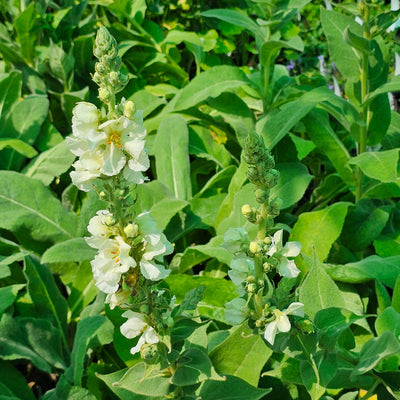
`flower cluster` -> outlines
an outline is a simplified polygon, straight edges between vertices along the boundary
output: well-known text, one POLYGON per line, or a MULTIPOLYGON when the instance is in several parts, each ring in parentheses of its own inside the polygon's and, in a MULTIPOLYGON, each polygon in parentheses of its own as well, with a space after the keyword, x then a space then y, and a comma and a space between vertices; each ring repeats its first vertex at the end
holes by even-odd
POLYGON ((72 127, 72 136, 67 138, 67 143, 72 153, 80 158, 73 165, 75 169, 71 174, 72 181, 80 190, 87 191, 92 190, 92 180, 101 177, 112 177, 121 173, 128 183, 142 184, 145 180, 143 173, 149 168, 149 160, 145 146, 146 131, 143 125, 142 111, 137 111, 133 114, 134 107, 132 102, 126 101, 124 105, 124 114, 101 123, 101 114, 95 105, 85 102, 78 103, 73 110, 72 127))

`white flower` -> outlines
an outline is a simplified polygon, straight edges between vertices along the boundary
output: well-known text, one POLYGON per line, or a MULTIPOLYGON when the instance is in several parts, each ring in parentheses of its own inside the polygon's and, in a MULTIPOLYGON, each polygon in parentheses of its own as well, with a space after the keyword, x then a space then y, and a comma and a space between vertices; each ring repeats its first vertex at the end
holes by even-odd
POLYGON ((241 298, 236 298, 225 304, 225 318, 227 322, 233 325, 239 325, 245 320, 246 320, 249 314, 249 310, 247 307, 247 303, 245 299, 241 298))
POLYGON ((163 279, 164 279, 169 275, 171 271, 167 269, 161 264, 159 264, 154 261, 150 262, 143 259, 139 262, 141 274, 147 279, 151 280, 156 281, 163 279))
POLYGON ((115 308, 116 306, 127 305, 129 304, 130 292, 129 290, 125 290, 121 289, 116 292, 117 293, 112 293, 108 294, 105 300, 105 304, 109 304, 111 310, 115 308))
POLYGON ((117 235, 118 231, 117 227, 110 224, 113 220, 113 214, 107 210, 98 210, 96 216, 92 217, 89 222, 87 229, 94 236, 85 238, 88 245, 94 248, 99 249, 105 244, 105 242, 109 237, 117 235))
POLYGON ((293 278, 297 277, 300 272, 296 266, 293 260, 290 260, 286 257, 295 257, 300 254, 301 248, 301 244, 295 241, 286 243, 284 247, 282 244, 282 238, 283 230, 279 230, 274 234, 270 248, 266 254, 269 256, 273 256, 279 260, 277 267, 279 274, 284 277, 293 278))
POLYGON ((128 271, 132 267, 136 267, 136 262, 129 254, 131 247, 119 236, 117 236, 113 239, 107 239, 96 256, 91 262, 93 274, 96 281, 96 286, 105 293, 115 293, 119 288, 119 283, 122 274, 128 271))
POLYGON ((87 151, 81 155, 79 159, 72 165, 75 167, 75 171, 72 171, 70 174, 73 184, 77 186, 80 190, 85 191, 90 191, 92 188, 91 182, 96 178, 101 175, 101 169, 103 164, 102 157, 101 153, 99 151, 91 152, 87 151))
POLYGON ((230 264, 230 269, 228 273, 230 278, 237 288, 239 296, 244 296, 246 292, 244 288, 243 284, 248 276, 255 274, 254 269, 254 260, 246 256, 241 255, 233 258, 230 264))
POLYGON ((122 314, 122 317, 129 319, 126 322, 122 324, 120 328, 121 334, 130 339, 134 338, 140 335, 142 335, 137 343, 135 347, 131 348, 130 352, 133 354, 139 352, 142 346, 147 343, 152 344, 158 343, 159 339, 153 327, 152 327, 145 321, 145 317, 141 314, 128 310, 122 314))
POLYGON ((290 330, 291 326, 288 315, 294 315, 302 317, 304 316, 303 303, 295 302, 290 304, 288 308, 282 311, 278 310, 272 310, 275 316, 275 320, 267 324, 264 334, 264 338, 272 345, 274 344, 276 334, 279 332, 287 332, 290 330))

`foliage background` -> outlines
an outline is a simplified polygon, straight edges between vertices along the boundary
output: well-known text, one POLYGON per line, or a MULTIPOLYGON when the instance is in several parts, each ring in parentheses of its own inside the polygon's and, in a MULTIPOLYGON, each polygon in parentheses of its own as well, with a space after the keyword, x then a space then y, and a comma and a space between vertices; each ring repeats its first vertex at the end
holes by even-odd
MULTIPOLYGON (((66 148, 64 137, 70 134, 72 110, 77 101, 87 100, 99 104, 90 74, 94 72, 93 41, 97 27, 104 24, 118 40, 124 70, 132 80, 120 95, 131 100, 144 112, 151 158, 150 181, 137 192, 137 210, 149 209, 176 249, 169 262, 174 273, 166 280, 180 302, 188 290, 205 284, 206 290, 197 310, 202 318, 210 321, 204 331, 209 356, 218 373, 232 376, 230 384, 246 398, 319 399, 354 399, 362 387, 384 399, 399 398, 400 328, 400 223, 398 161, 400 118, 390 104, 386 93, 400 90, 399 80, 394 77, 395 33, 386 30, 398 17, 382 0, 370 3, 371 33, 367 43, 357 44, 357 37, 343 38, 346 25, 355 36, 364 34, 353 18, 360 13, 354 2, 339 2, 333 11, 325 10, 326 2, 292 1, 131 1, 0 1, 0 235, 0 395, 6 398, 133 398, 131 392, 111 386, 124 370, 139 361, 130 355, 127 340, 119 333, 120 313, 104 308, 104 300, 94 286, 89 263, 94 253, 84 242, 88 220, 103 206, 95 195, 81 193, 71 184, 69 173, 74 158, 66 148), (249 130, 261 134, 274 155, 281 178, 274 192, 284 200, 277 223, 304 246, 302 254, 296 261, 301 269, 298 294, 319 333, 305 335, 305 351, 299 353, 295 342, 287 350, 271 349, 258 337, 244 344, 238 330, 230 328, 224 318, 224 304, 237 296, 234 285, 226 278, 231 255, 219 246, 228 227, 249 226, 240 212, 241 205, 254 202, 253 189, 246 179, 240 151, 249 130), (359 61, 363 53, 369 65, 367 97, 361 93, 359 61), (335 77, 342 92, 340 97, 327 88, 335 77), (257 362, 249 361, 247 354, 258 354, 257 362), (255 388, 272 388, 270 395, 255 388), (368 141, 362 144, 363 131, 368 133, 368 141), (370 112, 366 121, 366 101, 370 112)), ((202 386, 207 399, 217 398, 219 387, 209 383, 202 386)))

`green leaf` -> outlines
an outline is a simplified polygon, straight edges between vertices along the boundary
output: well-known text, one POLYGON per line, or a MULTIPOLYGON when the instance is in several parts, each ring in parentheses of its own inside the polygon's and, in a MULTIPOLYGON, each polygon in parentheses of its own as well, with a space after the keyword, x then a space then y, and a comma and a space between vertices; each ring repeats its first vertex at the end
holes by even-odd
POLYGON ((387 331, 392 332, 397 339, 400 335, 400 313, 390 306, 383 311, 378 317, 375 322, 375 327, 378 335, 383 335, 387 331))
POLYGON ((191 276, 184 274, 174 274, 165 279, 167 283, 177 299, 177 304, 183 301, 187 292, 190 290, 198 287, 204 285, 205 289, 203 299, 198 305, 198 309, 200 314, 206 317, 215 319, 226 323, 224 316, 224 307, 225 303, 237 297, 236 288, 232 282, 224 279, 205 276, 191 276))
POLYGON ((35 257, 31 256, 27 256, 25 259, 24 271, 28 281, 28 290, 38 316, 49 319, 54 326, 58 328, 62 335, 64 345, 68 349, 66 336, 67 328, 67 304, 65 299, 60 292, 49 269, 45 266, 39 263, 35 257))
POLYGON ((395 310, 400 313, 400 274, 396 281, 393 292, 392 301, 392 305, 395 310))
POLYGON ((313 177, 313 176, 309 174, 307 169, 302 163, 283 163, 276 165, 276 169, 280 172, 279 180, 277 185, 271 189, 271 194, 272 198, 278 197, 282 199, 282 204, 281 209, 287 208, 298 202, 303 196, 307 188, 313 177))
POLYGON ((202 300, 204 295, 205 287, 204 285, 193 288, 187 292, 186 291, 185 297, 179 306, 179 313, 182 313, 187 310, 195 310, 197 307, 198 303, 202 300))
POLYGON ((73 56, 66 54, 62 47, 58 46, 55 44, 51 44, 49 51, 49 65, 52 72, 57 79, 63 84, 65 89, 70 89, 70 82, 73 76, 74 60, 73 56))
POLYGON ((178 386, 184 386, 193 385, 208 379, 211 375, 212 369, 212 364, 205 351, 199 348, 194 347, 186 350, 180 355, 176 362, 177 364, 177 368, 171 379, 171 383, 172 383, 178 386))
POLYGON ((321 110, 314 110, 302 120, 306 127, 307 134, 318 148, 324 152, 324 153, 329 159, 344 182, 350 184, 354 184, 355 178, 351 170, 347 165, 347 163, 350 159, 350 155, 346 147, 337 136, 330 124, 328 115, 321 110))
POLYGON ((349 164, 358 166, 362 171, 363 173, 371 178, 387 183, 392 182, 396 182, 397 178, 397 168, 399 156, 399 148, 390 150, 375 152, 364 152, 353 158, 349 162, 349 164))
POLYGON ((91 341, 100 332, 102 327, 110 330, 111 338, 112 336, 113 326, 109 320, 104 316, 89 316, 83 319, 78 322, 77 329, 74 341, 71 357, 71 368, 68 372, 67 376, 74 385, 81 386, 84 367, 84 362, 87 350, 91 341))
POLYGON ((304 304, 304 311, 309 317, 313 319, 316 313, 320 310, 331 307, 346 308, 346 303, 343 295, 336 284, 327 273, 319 262, 315 262, 312 266, 309 266, 310 270, 300 287, 299 294, 299 301, 304 304))
POLYGON ((19 290, 21 290, 24 286, 25 288, 25 284, 13 284, 15 285, 10 285, 0 288, 0 317, 6 309, 13 304, 18 294, 19 290))
POLYGON ((377 89, 372 92, 367 96, 366 100, 363 105, 364 106, 371 102, 374 98, 381 94, 387 93, 390 92, 395 92, 400 90, 400 75, 397 75, 392 77, 392 79, 388 82, 382 85, 377 89))
POLYGON ((353 33, 359 36, 363 36, 362 27, 356 23, 352 17, 333 11, 328 11, 321 7, 320 13, 322 26, 326 37, 327 37, 330 57, 343 76, 350 80, 355 81, 359 80, 359 59, 351 46, 344 41, 343 37, 345 29, 349 27, 353 33))
POLYGON ((396 255, 396 256, 382 258, 378 256, 373 255, 357 262, 350 263, 343 265, 326 265, 325 268, 328 273, 334 280, 351 283, 362 283, 374 279, 378 280, 390 287, 394 288, 396 280, 400 273, 400 256, 396 255))
MULTIPOLYGON (((49 363, 39 354, 33 349, 26 332, 18 320, 5 313, 4 313, 0 322, 0 356, 5 360, 9 360, 28 359, 39 369, 46 372, 51 372, 52 369, 49 363)), ((38 319, 35 321, 43 321, 38 319)))
POLYGON ((345 243, 347 248, 354 251, 360 251, 366 248, 382 231, 390 217, 390 208, 386 207, 376 207, 373 201, 366 199, 361 199, 351 211, 348 215, 345 221, 341 238, 342 243, 345 243))
MULTIPOLYGON (((6 136, 9 138, 13 138, 21 140, 29 145, 33 145, 40 132, 41 127, 48 115, 49 105, 49 101, 46 96, 36 95, 30 95, 17 102, 13 108, 11 113, 4 126, 2 136, 6 136), (21 115, 25 116, 21 119, 21 115)), ((0 164, 6 169, 19 169, 25 159, 22 156, 16 155, 15 151, 7 150, 3 156, 0 164)))
POLYGON ((309 256, 313 256, 313 247, 318 258, 321 262, 326 259, 333 244, 340 234, 342 229, 348 208, 351 204, 347 202, 339 202, 333 204, 322 210, 304 213, 300 214, 299 218, 293 228, 290 236, 290 240, 299 241, 302 245, 302 252, 309 256))
POLYGON ((210 357, 217 372, 222 375, 232 375, 242 379, 252 385, 257 387, 261 372, 264 366, 273 353, 264 342, 260 335, 251 335, 252 332, 246 322, 235 328, 225 340, 214 348, 210 353, 210 357))
POLYGON ((347 310, 334 307, 329 307, 331 308, 321 309, 315 315, 314 322, 319 331, 320 343, 323 347, 329 351, 333 351, 337 340, 341 334, 355 322, 364 317, 364 315, 358 316, 347 310))
POLYGON ((153 217, 157 223, 158 229, 164 230, 174 215, 175 215, 189 204, 186 200, 179 200, 175 198, 170 198, 166 197, 156 203, 151 207, 150 212, 153 217))
POLYGON ((33 160, 26 166, 22 172, 27 176, 42 181, 44 185, 49 185, 55 177, 59 176, 68 170, 75 158, 75 157, 68 149, 65 141, 64 140, 50 149, 41 153, 37 158, 33 160))
POLYGON ((199 396, 204 399, 211 400, 258 400, 262 398, 272 390, 270 389, 258 389, 239 378, 234 376, 227 375, 225 381, 219 381, 209 380, 203 383, 198 392, 199 396))
POLYGON ((22 230, 28 230, 33 239, 41 241, 45 241, 56 242, 73 238, 75 236, 78 224, 77 216, 64 208, 54 196, 47 187, 38 181, 12 171, 0 171, 0 180, 2 184, 0 187, 0 227, 11 231, 17 233, 22 230))
POLYGON ((215 9, 211 10, 208 10, 201 13, 204 17, 216 18, 234 25, 242 27, 246 29, 254 35, 257 40, 263 41, 266 35, 260 27, 248 16, 242 12, 230 9, 215 9))
POLYGON ((146 396, 155 397, 159 397, 166 396, 170 391, 170 378, 159 374, 155 374, 145 375, 145 363, 140 362, 128 370, 119 381, 114 383, 116 387, 128 390, 133 393, 146 396))
POLYGON ((157 179, 171 189, 177 199, 182 200, 187 200, 191 198, 192 194, 190 176, 189 143, 188 129, 185 121, 183 117, 179 115, 170 115, 163 119, 159 127, 154 145, 153 152, 156 158, 156 165, 157 179))
POLYGON ((326 87, 318 87, 305 93, 296 99, 285 104, 277 111, 269 113, 266 116, 259 119, 256 125, 256 131, 263 137, 265 144, 268 149, 272 149, 298 122, 314 109, 317 104, 321 102, 328 102, 337 96, 326 87))
POLYGON ((239 68, 231 66, 214 66, 197 76, 177 94, 173 104, 175 111, 183 110, 196 105, 207 100, 210 97, 216 98, 222 93, 243 85, 247 85, 251 84, 244 73, 239 68))
POLYGON ((16 399, 32 400, 36 399, 32 391, 28 386, 28 382, 24 378, 22 374, 9 362, 0 360, 0 382, 4 382, 9 390, 15 395, 16 399))
POLYGON ((225 92, 215 98, 210 98, 206 101, 210 107, 214 108, 216 116, 221 116, 225 122, 232 126, 236 133, 237 140, 242 147, 244 145, 244 141, 250 131, 254 131, 254 117, 253 113, 242 99, 235 94, 230 92, 225 92))
POLYGON ((231 161, 231 156, 224 146, 223 144, 219 143, 214 139, 210 130, 203 127, 193 125, 193 126, 189 128, 189 153, 196 156, 208 159, 214 162, 221 167, 227 167, 231 161))
POLYGON ((19 98, 20 97, 22 81, 22 73, 14 71, 0 81, 0 135, 5 137, 7 132, 4 128, 12 108, 19 98))
POLYGON ((355 367, 352 373, 352 377, 364 374, 369 371, 376 367, 379 362, 387 357, 400 353, 400 344, 392 332, 386 331, 379 337, 371 339, 363 346, 361 350, 358 364, 355 367))
POLYGON ((96 254, 96 250, 90 247, 86 242, 84 238, 75 238, 58 243, 49 248, 43 253, 41 261, 43 263, 62 263, 81 262, 87 260, 92 260, 96 254))
POLYGON ((310 140, 304 139, 300 137, 293 134, 289 134, 289 135, 293 142, 296 148, 297 152, 298 159, 301 161, 302 160, 313 151, 316 147, 316 145, 310 140))
MULTIPOLYGON (((101 375, 103 374, 96 373, 96 376, 103 381, 112 392, 117 395, 120 400, 149 400, 148 396, 136 394, 129 390, 117 386, 113 383, 117 382, 124 376, 128 369, 128 368, 108 374, 101 375)), ((152 397, 152 400, 163 400, 165 397, 152 397)))
POLYGON ((19 42, 21 47, 21 53, 27 62, 32 65, 32 62, 34 58, 36 36, 37 36, 33 30, 35 22, 37 18, 35 8, 35 3, 31 3, 15 20, 15 29, 17 33, 19 42))
POLYGON ((5 148, 10 148, 16 151, 20 154, 26 157, 31 158, 37 155, 37 152, 33 147, 19 139, 7 138, 0 138, 0 150, 4 149, 5 148))

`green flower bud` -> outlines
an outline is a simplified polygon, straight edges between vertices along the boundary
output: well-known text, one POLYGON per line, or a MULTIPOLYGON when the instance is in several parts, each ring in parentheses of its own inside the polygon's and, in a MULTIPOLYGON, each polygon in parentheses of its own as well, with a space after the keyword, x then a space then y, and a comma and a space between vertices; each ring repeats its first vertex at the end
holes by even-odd
POLYGON ((112 86, 116 86, 119 82, 119 73, 115 71, 111 71, 109 74, 109 81, 112 86))
POLYGON ((97 62, 95 65, 95 70, 98 74, 103 76, 104 75, 108 73, 108 68, 101 62, 97 62))
POLYGON ((104 87, 100 87, 99 90, 99 98, 102 102, 106 103, 110 102, 111 98, 112 98, 112 94, 110 90, 109 89, 104 87))
POLYGON ((278 198, 275 198, 271 200, 270 199, 269 205, 273 208, 278 210, 282 207, 282 203, 283 203, 281 198, 277 197, 278 198))
POLYGON ((271 257, 268 259, 268 263, 269 263, 271 267, 276 267, 277 265, 278 267, 279 261, 276 257, 271 257))
POLYGON ((157 362, 159 358, 158 348, 158 344, 154 344, 146 343, 141 346, 140 353, 142 359, 148 364, 153 364, 157 362))
POLYGON ((301 332, 305 334, 309 334, 315 332, 315 329, 313 323, 308 319, 300 319, 302 320, 297 320, 295 324, 298 329, 300 329, 301 332))
POLYGON ((258 188, 255 192, 256 200, 257 202, 262 204, 265 203, 268 198, 269 194, 269 191, 258 188))
POLYGON ((138 228, 139 229, 137 224, 134 224, 130 223, 124 228, 124 232, 128 238, 132 238, 137 236, 138 232, 138 228))
POLYGON ((245 140, 244 147, 244 151, 243 158, 246 163, 251 164, 257 164, 263 159, 266 149, 262 137, 254 132, 250 132, 245 140))
POLYGON ((105 223, 107 226, 111 226, 115 225, 116 221, 114 217, 110 215, 107 215, 105 218, 105 223))
POLYGON ((123 106, 123 112, 124 116, 130 119, 132 118, 135 113, 136 109, 135 104, 131 101, 126 101, 123 106))
POLYGON ((250 242, 249 248, 250 252, 252 252, 254 254, 261 252, 262 249, 259 243, 254 241, 250 242))
POLYGON ((272 268, 271 269, 271 264, 267 263, 269 262, 264 262, 266 263, 263 263, 263 269, 265 273, 266 273, 270 272, 272 268))
POLYGON ((261 327, 265 326, 265 321, 261 319, 259 319, 255 321, 255 325, 257 328, 261 328, 261 327))
POLYGON ((104 26, 101 26, 98 30, 96 36, 94 50, 94 54, 96 58, 100 58, 111 51, 112 51, 112 49, 117 47, 117 44, 114 38, 104 26))
POLYGON ((254 283, 249 283, 247 286, 247 291, 250 293, 256 293, 258 288, 256 284, 254 283))
POLYGON ((254 283, 255 281, 255 277, 253 275, 249 275, 246 279, 246 282, 249 283, 254 283))
POLYGON ((145 304, 144 304, 142 305, 141 305, 140 309, 140 313, 144 314, 148 314, 149 312, 149 306, 145 304))
POLYGON ((277 183, 279 178, 279 171, 278 171, 274 169, 270 169, 263 177, 262 182, 264 187, 270 188, 275 187, 277 183))
POLYGON ((272 242, 271 237, 267 236, 268 237, 265 237, 263 241, 266 245, 270 245, 272 242))
POLYGON ((259 171, 258 171, 257 167, 250 165, 248 168, 247 172, 247 176, 251 183, 256 184, 254 185, 259 185, 260 177, 259 171))
POLYGON ((251 206, 247 204, 243 206, 242 207, 241 212, 249 222, 254 223, 256 223, 257 217, 257 211, 256 209, 251 207, 251 206))

